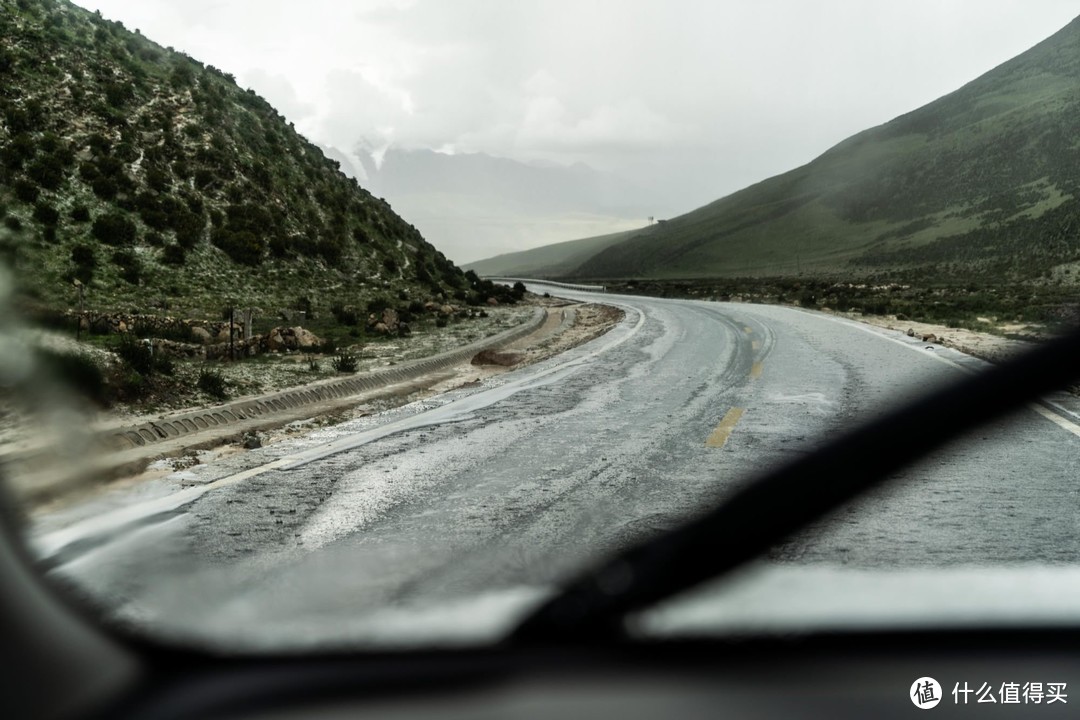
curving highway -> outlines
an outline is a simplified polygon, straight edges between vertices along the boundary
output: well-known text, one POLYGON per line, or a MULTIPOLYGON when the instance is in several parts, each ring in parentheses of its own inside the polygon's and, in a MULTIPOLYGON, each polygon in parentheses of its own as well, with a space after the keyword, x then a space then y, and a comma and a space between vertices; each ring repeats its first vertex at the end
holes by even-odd
MULTIPOLYGON (((625 320, 610 333, 563 355, 461 390, 185 471, 151 486, 121 491, 75 513, 40 518, 32 542, 57 577, 76 580, 123 620, 154 624, 217 641, 262 645, 331 644, 359 640, 398 642, 440 636, 452 639, 497 636, 516 615, 575 572, 616 548, 664 530, 720 501, 742 482, 798 453, 806 453, 839 431, 982 366, 981 361, 901 335, 794 308, 603 295, 626 311, 625 320)), ((1067 411, 1026 410, 910 467, 901 479, 773 550, 770 564, 875 569, 1073 563, 1079 555, 1080 427, 1067 411)), ((560 288, 555 294, 584 299, 596 297, 560 288)))

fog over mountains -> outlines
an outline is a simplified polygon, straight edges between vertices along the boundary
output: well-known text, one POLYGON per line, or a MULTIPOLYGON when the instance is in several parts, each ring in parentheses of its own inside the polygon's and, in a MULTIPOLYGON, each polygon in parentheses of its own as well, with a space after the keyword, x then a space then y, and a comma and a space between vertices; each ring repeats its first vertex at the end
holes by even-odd
POLYGON ((650 216, 661 217, 690 209, 658 179, 601 171, 585 164, 527 163, 481 153, 449 154, 426 149, 389 148, 376 162, 370 153, 358 151, 359 169, 351 165, 351 158, 332 148, 323 148, 328 157, 340 161, 343 172, 357 176, 374 195, 382 197, 457 262, 466 262, 498 254, 584 236, 645 227, 650 216))

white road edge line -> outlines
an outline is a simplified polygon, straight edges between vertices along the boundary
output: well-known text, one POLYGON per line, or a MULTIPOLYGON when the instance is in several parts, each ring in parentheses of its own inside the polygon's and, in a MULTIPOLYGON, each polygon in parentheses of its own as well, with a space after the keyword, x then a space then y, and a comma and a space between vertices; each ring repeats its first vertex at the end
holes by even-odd
POLYGON ((1039 404, 1034 403, 1030 403, 1029 408, 1068 432, 1080 437, 1080 426, 1062 417, 1055 412, 1039 404))
MULTIPOLYGON (((849 326, 861 330, 881 339, 897 344, 925 358, 929 358, 939 361, 970 375, 974 375, 977 371, 963 366, 939 355, 922 353, 910 343, 888 336, 874 327, 843 318, 837 318, 827 315, 809 312, 799 308, 792 308, 809 315, 849 326)), ((1051 401, 1045 401, 1028 403, 1029 408, 1041 416, 1057 425, 1068 432, 1080 437, 1080 426, 1061 416, 1059 412, 1077 417, 1074 413, 1051 401), (1051 406, 1053 410, 1041 403, 1051 406)))

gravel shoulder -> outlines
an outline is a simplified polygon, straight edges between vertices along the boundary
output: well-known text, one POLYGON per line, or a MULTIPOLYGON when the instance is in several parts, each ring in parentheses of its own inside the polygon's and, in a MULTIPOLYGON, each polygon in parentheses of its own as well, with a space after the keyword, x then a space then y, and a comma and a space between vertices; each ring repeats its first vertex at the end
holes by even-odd
MULTIPOLYGON (((984 332, 908 320, 901 320, 894 316, 878 316, 847 312, 830 312, 832 314, 877 327, 903 332, 918 337, 933 336, 932 342, 993 363, 1001 363, 1034 347, 1041 338, 1033 335, 1030 339, 1022 339, 984 332)), ((1006 326, 1000 327, 1003 333, 1015 333, 1027 330, 1026 326, 1006 326)))

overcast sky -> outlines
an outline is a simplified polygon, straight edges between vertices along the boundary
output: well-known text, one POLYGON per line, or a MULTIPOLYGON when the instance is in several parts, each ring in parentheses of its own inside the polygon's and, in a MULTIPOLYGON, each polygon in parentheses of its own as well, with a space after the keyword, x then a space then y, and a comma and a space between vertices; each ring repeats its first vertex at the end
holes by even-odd
POLYGON ((649 174, 685 192, 688 209, 808 161, 847 136, 925 104, 1025 50, 1064 26, 1079 12, 1072 0, 657 0, 75 0, 79 4, 236 76, 238 82, 266 97, 310 140, 351 152, 362 146, 377 151, 388 145, 486 153, 522 160, 581 161, 605 170, 649 174))

